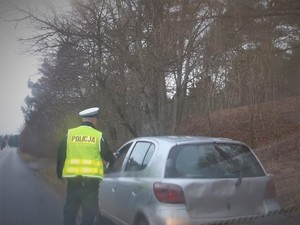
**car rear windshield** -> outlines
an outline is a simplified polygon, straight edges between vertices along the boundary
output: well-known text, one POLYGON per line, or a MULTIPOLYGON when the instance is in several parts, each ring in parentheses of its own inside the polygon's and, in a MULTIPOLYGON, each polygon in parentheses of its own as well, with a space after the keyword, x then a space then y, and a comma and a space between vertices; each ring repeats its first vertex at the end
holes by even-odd
POLYGON ((197 144, 179 145, 170 150, 166 165, 165 174, 165 178, 201 178, 205 179, 216 178, 225 178, 248 177, 254 177, 265 176, 265 173, 257 159, 249 148, 245 145, 232 143, 208 143, 206 144, 197 144))

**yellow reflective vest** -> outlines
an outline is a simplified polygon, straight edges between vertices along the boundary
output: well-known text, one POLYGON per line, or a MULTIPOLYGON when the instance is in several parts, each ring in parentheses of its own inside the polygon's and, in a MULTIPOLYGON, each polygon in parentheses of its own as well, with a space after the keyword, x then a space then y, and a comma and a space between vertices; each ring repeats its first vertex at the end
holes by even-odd
POLYGON ((102 133, 90 126, 85 126, 83 125, 76 128, 70 129, 68 131, 67 143, 66 158, 63 170, 62 177, 66 178, 78 176, 88 177, 103 178, 103 166, 102 159, 100 155, 100 141, 102 137, 102 133))

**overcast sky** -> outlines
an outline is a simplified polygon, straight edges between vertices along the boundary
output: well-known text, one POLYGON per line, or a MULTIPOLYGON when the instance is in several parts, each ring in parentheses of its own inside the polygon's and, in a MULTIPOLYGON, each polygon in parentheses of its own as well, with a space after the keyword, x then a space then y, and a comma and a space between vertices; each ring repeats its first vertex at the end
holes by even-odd
POLYGON ((24 100, 27 95, 30 95, 30 91, 27 86, 27 81, 30 79, 34 81, 38 78, 38 72, 39 62, 38 58, 28 54, 22 53, 24 47, 17 41, 17 37, 24 32, 29 32, 19 27, 16 28, 11 24, 0 22, 0 108, 0 135, 9 134, 18 134, 24 121, 23 114, 20 107, 24 105, 24 100))
MULTIPOLYGON (((1 17, 2 16, 1 12, 6 12, 6 11, 2 4, 6 2, 13 1, 18 4, 26 3, 25 5, 29 4, 40 9, 42 13, 49 5, 53 6, 56 10, 68 9, 68 0, 29 0, 25 2, 22 0, 0 0, 0 78, 0 135, 11 134, 18 134, 22 128, 24 123, 24 116, 20 108, 25 105, 24 101, 27 95, 31 94, 30 89, 28 89, 27 84, 29 79, 35 82, 39 78, 38 69, 41 66, 42 56, 34 56, 28 53, 24 53, 25 47, 18 40, 18 38, 30 37, 34 35, 32 29, 28 29, 24 23, 19 23, 16 28, 14 23, 2 22, 1 17)), ((6 15, 12 16, 11 15, 6 13, 6 15)))

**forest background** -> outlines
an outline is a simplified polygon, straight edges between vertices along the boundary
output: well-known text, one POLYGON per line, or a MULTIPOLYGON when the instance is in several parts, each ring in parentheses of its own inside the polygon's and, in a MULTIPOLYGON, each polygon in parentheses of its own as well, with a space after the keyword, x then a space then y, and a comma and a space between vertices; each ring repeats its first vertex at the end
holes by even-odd
MULTIPOLYGON (((36 35, 22 40, 34 54, 41 54, 44 59, 40 69, 40 78, 35 82, 28 82, 32 95, 25 98, 26 105, 22 108, 26 121, 20 135, 20 151, 41 157, 55 158, 58 144, 69 128, 77 126, 81 122, 77 112, 88 107, 100 106, 100 120, 99 127, 105 134, 112 150, 117 149, 125 141, 133 137, 155 135, 196 135, 221 136, 240 140, 245 142, 255 149, 264 148, 262 159, 267 157, 272 172, 280 170, 286 174, 288 170, 274 166, 272 159, 277 160, 289 150, 294 155, 295 165, 299 159, 299 139, 295 134, 299 133, 299 119, 300 69, 300 0, 71 0, 64 10, 50 6, 42 11, 24 3, 14 4, 10 3, 10 18, 15 12, 18 17, 10 19, 17 23, 27 20, 35 30, 41 31, 36 35), (282 153, 279 148, 279 139, 283 144, 283 138, 292 138, 294 143, 292 148, 285 148, 282 153), (291 109, 282 116, 282 109, 291 109)), ((281 182, 281 188, 285 187, 287 183, 281 182)), ((300 180, 298 174, 294 182, 300 180)), ((296 188, 291 194, 297 194, 296 188)))
MULTIPOLYGON (((76 126, 81 121, 77 113, 86 107, 100 106, 100 126, 108 139, 113 150, 131 137, 147 135, 165 135, 180 134, 179 127, 188 119, 196 115, 203 118, 208 126, 203 134, 213 136, 219 133, 211 119, 212 113, 222 110, 242 106, 247 106, 247 125, 242 131, 237 128, 237 132, 247 133, 248 138, 247 143, 254 148, 260 136, 256 133, 256 121, 261 119, 259 104, 269 102, 269 110, 274 111, 275 100, 299 95, 300 74, 300 2, 296 0, 221 0, 148 0, 108 0, 71 0, 67 11, 49 6, 46 11, 39 11, 29 6, 12 5, 22 16, 15 21, 28 20, 34 29, 41 31, 36 36, 23 40, 34 53, 42 54, 45 60, 40 69, 40 77, 37 82, 28 82, 32 95, 26 97, 23 110, 26 121, 21 133, 21 149, 37 155, 55 156, 58 142, 66 133, 68 128, 76 126)), ((276 127, 281 126, 275 122, 272 135, 277 138, 276 127)))

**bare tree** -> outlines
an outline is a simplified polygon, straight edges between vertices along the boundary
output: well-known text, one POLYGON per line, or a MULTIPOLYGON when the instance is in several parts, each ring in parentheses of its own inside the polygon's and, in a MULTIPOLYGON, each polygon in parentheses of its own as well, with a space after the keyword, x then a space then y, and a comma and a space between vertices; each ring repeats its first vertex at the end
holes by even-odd
MULTIPOLYGON (((35 115, 37 119, 45 111, 42 99, 57 106, 63 102, 70 103, 60 108, 62 115, 91 104, 99 105, 102 110, 102 124, 108 132, 111 140, 118 142, 133 136, 147 135, 174 134, 177 127, 188 113, 193 112, 186 109, 187 103, 198 107, 197 111, 204 115, 210 125, 211 135, 215 130, 214 125, 211 121, 211 113, 220 108, 248 105, 251 112, 253 141, 255 137, 256 104, 270 100, 280 96, 298 92, 297 84, 294 91, 289 92, 284 84, 297 82, 299 47, 299 22, 292 20, 299 15, 297 0, 290 0, 288 5, 285 1, 266 1, 228 0, 224 1, 196 0, 88 0, 81 1, 72 0, 68 11, 61 12, 51 6, 44 14, 30 7, 16 9, 24 15, 14 21, 18 23, 26 17, 41 33, 24 41, 32 44, 32 51, 44 53, 49 63, 49 68, 44 72, 44 78, 40 80, 37 107, 41 110, 35 115), (45 74, 51 71, 51 79, 45 74), (287 65, 294 65, 286 71, 287 65), (196 96, 196 101, 190 100, 196 96)), ((56 114, 48 109, 47 113, 48 119, 56 114)))

